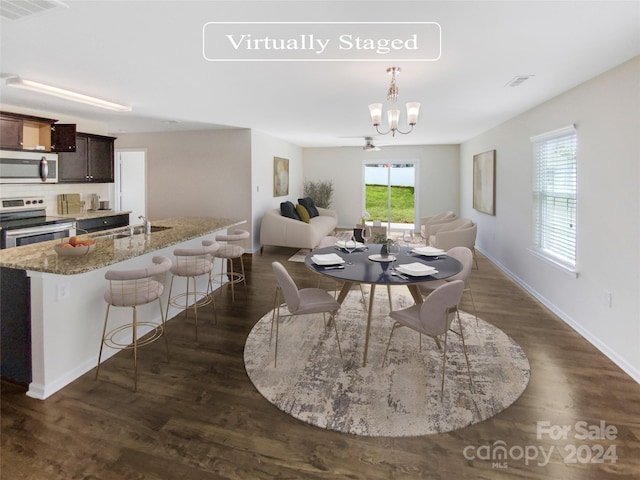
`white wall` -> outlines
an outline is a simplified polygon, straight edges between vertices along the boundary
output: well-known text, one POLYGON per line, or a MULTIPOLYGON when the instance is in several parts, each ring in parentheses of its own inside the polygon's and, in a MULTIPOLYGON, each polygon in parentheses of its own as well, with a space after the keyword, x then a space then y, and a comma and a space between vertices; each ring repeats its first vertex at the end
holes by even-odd
POLYGON ((150 221, 177 216, 212 216, 246 220, 249 231, 251 226, 251 158, 250 129, 226 129, 218 130, 131 134, 120 135, 115 145, 116 149, 142 148, 147 150, 147 182, 148 216, 150 221))
POLYGON ((331 208, 338 212, 338 225, 342 227, 351 227, 358 223, 364 212, 364 201, 362 190, 364 179, 363 163, 367 161, 382 162, 416 163, 419 176, 416 182, 417 206, 422 217, 446 210, 458 211, 459 193, 459 165, 458 160, 460 148, 456 145, 438 145, 436 146, 387 146, 376 152, 365 152, 359 147, 325 148, 304 148, 304 179, 316 181, 331 180, 334 184, 334 196, 331 208))
POLYGON ((463 144, 460 151, 461 211, 478 223, 477 247, 638 381, 640 381, 640 214, 640 88, 640 56, 561 95, 463 144), (578 187, 577 260, 579 275, 575 278, 529 253, 532 228, 532 155, 531 136, 572 124, 576 124, 578 139, 578 187), (472 209, 472 155, 492 149, 497 150, 496 217, 482 214, 472 209), (612 293, 611 307, 607 305, 607 291, 612 293))
POLYGON ((302 197, 303 189, 303 173, 302 152, 301 148, 257 131, 251 131, 251 156, 252 167, 251 171, 252 193, 252 221, 254 234, 253 238, 252 249, 254 251, 260 248, 259 235, 260 224, 265 211, 275 208, 279 208, 281 202, 289 200, 296 204, 298 198, 302 197), (277 197, 274 196, 274 157, 289 159, 289 195, 277 197))

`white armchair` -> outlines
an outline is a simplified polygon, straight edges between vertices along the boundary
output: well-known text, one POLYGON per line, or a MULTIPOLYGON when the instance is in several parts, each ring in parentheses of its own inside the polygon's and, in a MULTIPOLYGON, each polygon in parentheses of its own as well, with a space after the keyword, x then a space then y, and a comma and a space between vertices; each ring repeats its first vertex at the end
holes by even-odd
POLYGON ((477 225, 468 219, 459 219, 448 223, 437 225, 431 225, 429 228, 429 243, 431 246, 445 250, 460 246, 469 248, 474 254, 475 263, 477 269, 477 259, 475 259, 475 244, 477 233, 477 225))
POLYGON ((432 225, 451 222, 457 218, 457 215, 452 211, 446 211, 433 215, 425 217, 421 217, 420 221, 421 227, 421 233, 424 238, 428 238, 428 226, 432 225))

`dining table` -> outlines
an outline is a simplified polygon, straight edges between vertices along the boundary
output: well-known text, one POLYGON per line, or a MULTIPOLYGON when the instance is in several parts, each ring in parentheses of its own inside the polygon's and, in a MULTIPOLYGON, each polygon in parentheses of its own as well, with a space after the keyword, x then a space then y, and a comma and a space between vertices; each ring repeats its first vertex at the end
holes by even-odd
POLYGON ((368 307, 363 358, 363 366, 366 366, 372 315, 376 285, 386 286, 389 294, 389 303, 391 308, 391 286, 406 286, 416 303, 422 303, 423 299, 418 284, 427 282, 446 279, 462 272, 462 264, 454 258, 446 255, 446 252, 428 247, 411 245, 399 246, 396 251, 385 256, 381 254, 382 244, 359 244, 355 250, 349 252, 344 246, 336 245, 310 251, 305 257, 305 265, 310 270, 343 283, 337 298, 338 303, 342 303, 353 286, 359 284, 370 284, 369 303, 368 307))

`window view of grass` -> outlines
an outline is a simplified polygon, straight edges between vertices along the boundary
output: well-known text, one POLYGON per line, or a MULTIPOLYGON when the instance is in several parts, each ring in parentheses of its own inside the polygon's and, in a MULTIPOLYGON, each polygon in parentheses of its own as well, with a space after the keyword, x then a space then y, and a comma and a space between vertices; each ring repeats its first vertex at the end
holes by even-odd
MULTIPOLYGON (((391 186, 391 223, 414 223, 414 187, 395 186, 391 186)), ((387 186, 383 185, 366 185, 366 210, 370 215, 370 220, 380 220, 385 223, 387 219, 387 186)))

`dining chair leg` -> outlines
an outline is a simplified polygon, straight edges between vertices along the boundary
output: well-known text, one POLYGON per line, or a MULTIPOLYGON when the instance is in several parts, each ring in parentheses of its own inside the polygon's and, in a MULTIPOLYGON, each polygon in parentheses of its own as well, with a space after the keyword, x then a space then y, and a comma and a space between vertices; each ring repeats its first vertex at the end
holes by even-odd
POLYGON ((446 331, 445 334, 444 342, 443 359, 442 372, 441 393, 441 402, 443 401, 444 383, 445 379, 446 359, 447 347, 448 331, 446 331))
POLYGON ((275 328, 276 329, 275 340, 275 345, 274 364, 274 368, 277 368, 277 362, 278 346, 279 326, 280 315, 279 314, 279 306, 278 309, 275 328))
POLYGON ((393 326, 388 340, 387 345, 383 359, 381 366, 381 367, 385 367, 384 366, 390 346, 391 340, 396 328, 400 328, 402 325, 397 322, 395 322, 393 326))
POLYGON ((469 286, 464 290, 467 290, 469 293, 471 299, 472 305, 474 311, 474 315, 476 320, 476 325, 479 326, 478 315, 477 317, 477 312, 473 296, 470 286, 469 286))
POLYGON ((276 313, 277 308, 278 310, 278 317, 279 315, 279 311, 278 300, 280 287, 278 286, 277 285, 274 296, 274 300, 272 314, 272 318, 270 336, 269 346, 271 346, 271 343, 273 335, 273 330, 276 313))
POLYGON ((473 391, 473 384, 470 369, 466 345, 463 332, 462 325, 459 314, 458 310, 456 310, 456 313, 459 325, 460 331, 460 336, 462 340, 463 350, 465 357, 468 373, 470 386, 470 390, 473 391))
POLYGON ((332 312, 330 313, 331 319, 333 324, 337 342, 341 359, 343 359, 339 337, 336 323, 335 316, 337 312, 332 312))

